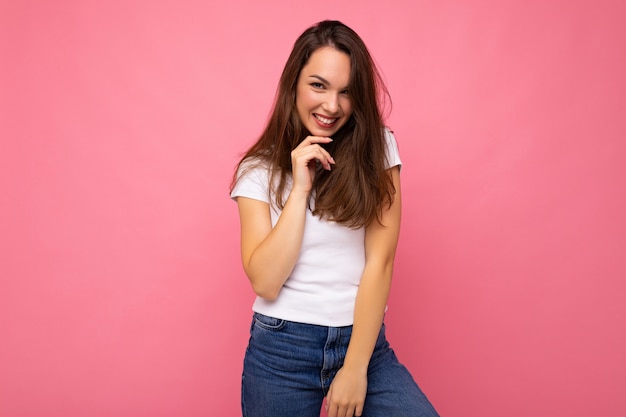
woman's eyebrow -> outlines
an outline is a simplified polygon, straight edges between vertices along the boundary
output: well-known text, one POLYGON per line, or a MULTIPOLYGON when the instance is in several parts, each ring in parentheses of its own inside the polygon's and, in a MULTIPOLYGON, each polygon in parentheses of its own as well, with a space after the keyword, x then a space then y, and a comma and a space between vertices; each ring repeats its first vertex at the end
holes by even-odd
POLYGON ((311 75, 309 77, 318 79, 319 80, 323 83, 329 85, 330 85, 330 81, 329 83, 327 80, 320 76, 315 74, 311 75))

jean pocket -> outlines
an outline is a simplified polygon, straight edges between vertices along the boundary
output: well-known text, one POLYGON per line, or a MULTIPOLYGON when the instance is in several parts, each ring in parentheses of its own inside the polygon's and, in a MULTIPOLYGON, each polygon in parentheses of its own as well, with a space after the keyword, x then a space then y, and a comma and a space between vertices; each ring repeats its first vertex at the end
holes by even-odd
POLYGON ((259 327, 263 329, 276 331, 281 329, 285 326, 286 320, 276 318, 268 316, 255 312, 253 316, 255 326, 259 327))

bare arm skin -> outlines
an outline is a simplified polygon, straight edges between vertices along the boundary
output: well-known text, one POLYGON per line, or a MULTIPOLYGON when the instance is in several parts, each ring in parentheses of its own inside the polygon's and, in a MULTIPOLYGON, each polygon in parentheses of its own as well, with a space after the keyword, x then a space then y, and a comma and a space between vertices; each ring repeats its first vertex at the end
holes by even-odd
POLYGON ((382 225, 376 221, 367 227, 365 234, 365 249, 366 261, 356 300, 352 333, 343 367, 339 370, 330 387, 327 400, 327 409, 329 417, 361 416, 367 389, 367 370, 383 320, 391 284, 395 253, 400 229, 401 199, 399 167, 394 167, 389 170, 396 191, 393 203, 383 214, 382 225))
POLYGON ((318 160, 325 169, 330 170, 334 161, 330 154, 319 145, 331 142, 330 138, 308 136, 291 153, 292 165, 293 187, 275 227, 272 229, 269 204, 254 199, 237 197, 241 227, 241 250, 243 267, 256 294, 268 300, 274 300, 292 271, 299 256, 303 237, 307 203, 315 173, 315 165, 318 160))

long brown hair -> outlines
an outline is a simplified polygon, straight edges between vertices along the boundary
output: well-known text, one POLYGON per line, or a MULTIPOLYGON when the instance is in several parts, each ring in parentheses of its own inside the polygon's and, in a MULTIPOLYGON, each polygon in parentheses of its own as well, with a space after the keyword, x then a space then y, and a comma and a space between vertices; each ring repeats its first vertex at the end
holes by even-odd
MULTIPOLYGON (((322 47, 329 46, 346 53, 350 57, 351 67, 350 79, 348 87, 353 110, 351 117, 341 129, 333 135, 333 143, 324 146, 336 161, 331 172, 320 168, 316 173, 312 193, 314 200, 312 205, 313 215, 353 228, 366 226, 376 219, 380 220, 383 208, 391 204, 395 191, 390 177, 386 171, 386 149, 383 118, 381 111, 389 95, 373 60, 361 38, 349 27, 338 21, 322 21, 306 30, 296 41, 282 73, 279 83, 273 109, 265 129, 259 138, 244 155, 237 167, 241 175, 246 172, 239 169, 245 160, 257 160, 269 165, 271 172, 269 188, 276 198, 274 202, 281 210, 284 206, 287 181, 292 172, 291 151, 310 133, 303 125, 296 111, 296 88, 299 75, 312 53, 322 47), (273 182, 276 175, 279 180, 273 182)), ((235 174, 231 186, 231 192, 239 176, 235 174)))

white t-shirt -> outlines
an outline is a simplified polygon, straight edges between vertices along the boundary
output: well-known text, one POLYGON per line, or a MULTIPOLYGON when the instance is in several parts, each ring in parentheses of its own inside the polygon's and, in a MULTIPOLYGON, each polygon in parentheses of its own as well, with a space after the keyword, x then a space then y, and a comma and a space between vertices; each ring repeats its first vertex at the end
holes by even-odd
MULTIPOLYGON (((304 232, 300 255, 292 272, 274 302, 257 296, 253 306, 253 311, 269 316, 296 322, 335 327, 352 325, 355 299, 365 263, 364 228, 353 229, 312 215, 311 211, 307 209, 304 232)), ((269 194, 269 170, 263 166, 250 169, 238 180, 231 194, 231 198, 244 197, 255 199, 270 204, 272 227, 276 224, 281 213, 271 202, 275 198, 269 194)), ((387 144, 387 168, 401 165, 397 144, 391 130, 385 129, 385 136, 387 144)))

